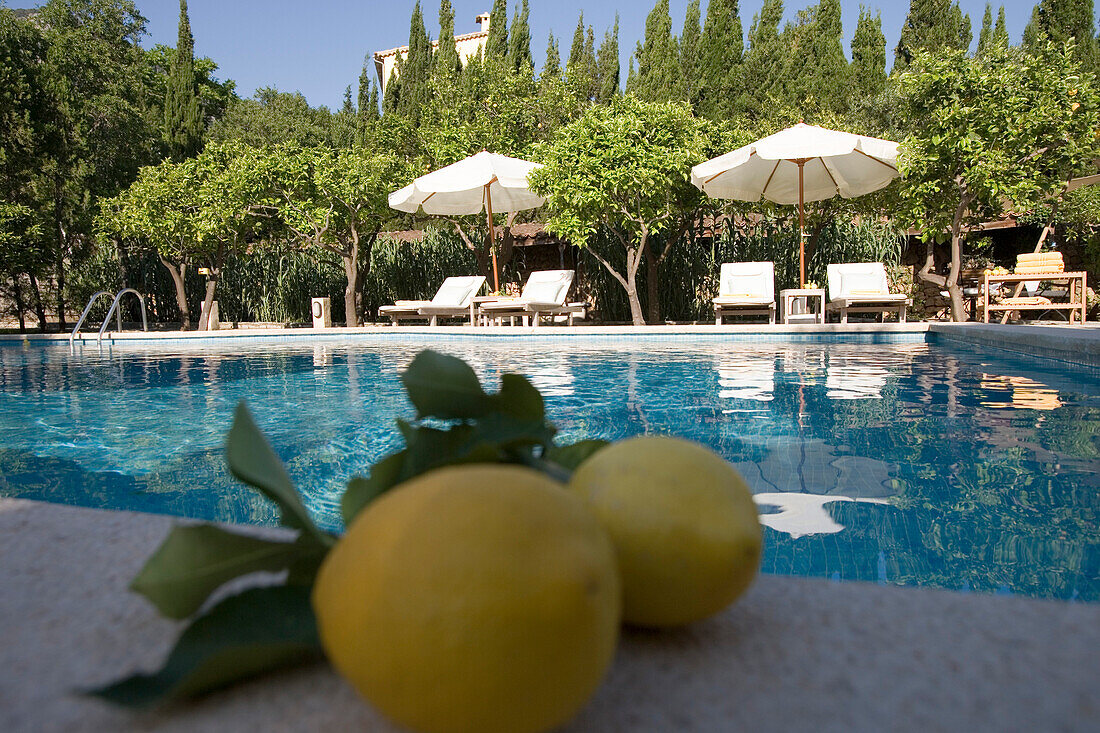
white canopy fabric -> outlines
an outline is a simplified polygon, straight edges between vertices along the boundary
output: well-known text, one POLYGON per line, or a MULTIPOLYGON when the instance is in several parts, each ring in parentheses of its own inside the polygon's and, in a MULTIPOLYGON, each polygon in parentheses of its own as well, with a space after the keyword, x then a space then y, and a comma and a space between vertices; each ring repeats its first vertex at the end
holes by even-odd
POLYGON ((898 143, 799 123, 794 126, 692 168, 692 183, 711 197, 749 201, 765 199, 781 204, 796 204, 800 202, 799 161, 803 163, 802 201, 819 201, 839 195, 845 198, 852 198, 883 188, 900 175, 897 170, 898 143))
POLYGON ((466 159, 419 177, 411 184, 389 195, 389 204, 392 208, 410 213, 416 213, 422 209, 428 215, 465 215, 478 214, 490 208, 496 213, 507 213, 539 207, 545 203, 545 199, 532 193, 528 187, 527 175, 541 165, 534 163, 484 151, 466 159))

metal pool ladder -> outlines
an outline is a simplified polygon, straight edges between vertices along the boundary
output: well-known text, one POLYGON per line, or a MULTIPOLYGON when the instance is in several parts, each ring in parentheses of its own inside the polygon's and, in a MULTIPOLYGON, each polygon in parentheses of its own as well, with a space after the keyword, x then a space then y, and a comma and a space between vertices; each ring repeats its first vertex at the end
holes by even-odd
MULTIPOLYGON (((116 294, 105 318, 97 334, 97 343, 101 343, 102 337, 108 325, 112 315, 116 316, 118 330, 122 331, 122 317, 118 307, 123 296, 128 293, 132 293, 138 298, 141 312, 143 330, 148 332, 146 310, 143 296, 133 288, 125 288, 116 294)), ((70 347, 73 345, 75 337, 93 306, 100 296, 112 294, 107 291, 98 291, 91 297, 71 333, 69 341, 70 347)))

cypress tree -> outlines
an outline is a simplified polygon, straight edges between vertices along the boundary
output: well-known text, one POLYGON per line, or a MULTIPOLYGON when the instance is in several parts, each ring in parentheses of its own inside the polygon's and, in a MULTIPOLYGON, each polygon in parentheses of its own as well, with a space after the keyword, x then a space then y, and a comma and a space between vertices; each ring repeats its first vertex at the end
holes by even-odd
POLYGON ((781 90, 777 88, 781 80, 780 76, 785 64, 786 53, 779 32, 779 26, 783 13, 783 0, 765 0, 760 13, 754 16, 748 38, 748 50, 745 55, 742 78, 745 92, 746 103, 750 112, 757 116, 761 114, 772 95, 781 90))
POLYGON ((997 19, 993 34, 993 42, 1009 46, 1009 37, 1006 26, 1004 5, 1002 5, 999 10, 997 19))
POLYGON ((385 115, 398 114, 401 81, 398 70, 401 65, 401 60, 398 58, 386 84, 385 84, 382 102, 382 108, 385 115))
POLYGON ((455 34, 454 23, 455 14, 450 0, 441 0, 439 11, 439 17, 440 33, 437 47, 433 59, 433 72, 446 77, 451 77, 458 74, 461 70, 461 61, 458 55, 454 39, 455 34))
POLYGON ((531 42, 529 24, 529 9, 528 0, 522 0, 521 5, 517 7, 513 17, 512 27, 509 37, 509 58, 510 66, 516 71, 521 70, 524 65, 533 66, 533 61, 531 51, 531 42))
POLYGON ((993 30, 993 21, 991 3, 986 4, 976 50, 975 55, 979 57, 983 56, 990 46, 993 30))
POLYGON ((1060 45, 1070 40, 1075 42, 1075 55, 1085 71, 1096 72, 1098 64, 1098 53, 1094 20, 1094 7, 1093 0, 1040 0, 1033 10, 1031 18, 1024 31, 1023 42, 1024 48, 1033 53, 1041 52, 1048 40, 1060 45))
POLYGON ((700 64, 699 51, 701 32, 701 21, 700 0, 691 0, 687 7, 679 46, 681 82, 681 98, 691 103, 694 109, 698 106, 700 86, 700 64))
POLYGON ((432 58, 431 43, 425 27, 419 0, 415 4, 410 24, 409 49, 400 67, 400 94, 398 104, 398 112, 409 119, 415 124, 419 119, 431 96, 430 81, 432 58))
POLYGON ((593 101, 598 93, 597 65, 594 48, 594 32, 590 25, 586 30, 583 20, 583 12, 579 19, 575 32, 568 61, 566 67, 566 77, 575 92, 581 99, 593 101))
POLYGON ((579 17, 572 41, 569 58, 567 59, 566 71, 568 75, 570 67, 576 67, 581 61, 584 50, 584 43, 585 29, 582 12, 579 17))
POLYGON ((164 107, 164 126, 163 135, 172 158, 177 161, 198 154, 202 144, 203 124, 199 108, 194 68, 193 38, 191 33, 186 0, 180 0, 180 10, 176 54, 171 66, 166 92, 164 107))
POLYGON ((902 28, 899 40, 895 50, 894 72, 901 72, 907 68, 918 51, 925 49, 931 50, 949 48, 967 50, 973 37, 969 16, 962 13, 958 3, 950 0, 911 0, 910 10, 902 28))
POLYGON ((605 104, 611 101, 620 92, 620 77, 621 71, 619 53, 619 19, 617 13, 614 26, 606 32, 597 54, 597 71, 599 82, 599 89, 597 101, 601 104, 605 104))
POLYGON ((737 0, 710 0, 699 44, 698 81, 699 85, 698 110, 701 115, 710 119, 731 118, 739 112, 744 102, 741 78, 744 50, 744 38, 737 0))
POLYGON ((507 58, 508 50, 507 5, 507 0, 495 0, 490 15, 490 25, 484 53, 485 59, 498 59, 503 60, 507 58))
POLYGON ((544 65, 539 79, 543 81, 548 81, 552 79, 560 79, 561 75, 560 53, 557 42, 552 32, 548 36, 548 42, 544 65))
POLYGON ((671 33, 672 24, 669 9, 669 0, 657 0, 656 4, 647 17, 644 42, 638 43, 635 54, 637 61, 637 70, 632 80, 628 79, 628 92, 645 101, 663 102, 674 98, 678 87, 679 65, 677 55, 676 42, 671 33))
POLYGON ((811 96, 829 109, 840 111, 846 106, 848 94, 847 83, 849 68, 842 46, 843 32, 839 0, 820 0, 819 4, 801 13, 799 23, 785 31, 785 35, 790 34, 792 51, 788 57, 784 79, 790 101, 798 105, 811 96))
POLYGON ((886 41, 882 30, 880 14, 876 11, 872 16, 870 10, 861 6, 855 31, 851 42, 853 99, 866 99, 878 95, 884 90, 887 78, 885 66, 886 62, 886 41))
POLYGON ((365 63, 359 78, 358 101, 356 124, 356 140, 361 146, 367 141, 369 130, 380 118, 378 105, 378 88, 375 82, 370 76, 368 67, 365 63))

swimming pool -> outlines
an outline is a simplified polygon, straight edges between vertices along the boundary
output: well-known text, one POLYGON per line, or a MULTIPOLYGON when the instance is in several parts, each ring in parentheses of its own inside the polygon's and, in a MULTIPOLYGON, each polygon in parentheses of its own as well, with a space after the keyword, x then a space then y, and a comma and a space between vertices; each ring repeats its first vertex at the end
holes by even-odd
POLYGON ((221 450, 236 402, 245 398, 321 524, 338 529, 338 495, 347 479, 400 445, 392 418, 413 416, 398 379, 402 369, 421 348, 431 347, 465 358, 490 385, 508 370, 528 375, 546 397, 549 416, 567 438, 619 438, 642 433, 673 433, 706 443, 737 465, 757 496, 766 528, 764 572, 1100 602, 1100 372, 908 334, 881 338, 754 342, 714 338, 548 339, 471 339, 390 334, 352 339, 222 342, 166 342, 78 348, 0 345, 0 495, 238 522, 274 524, 275 510, 227 475, 221 450))

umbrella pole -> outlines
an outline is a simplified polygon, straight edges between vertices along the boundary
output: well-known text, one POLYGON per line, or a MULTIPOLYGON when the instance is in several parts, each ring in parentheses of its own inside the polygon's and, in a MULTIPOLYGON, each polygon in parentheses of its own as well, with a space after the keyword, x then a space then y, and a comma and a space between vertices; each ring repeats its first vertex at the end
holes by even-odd
POLYGON ((489 240, 493 269, 494 292, 499 292, 499 287, 498 268, 495 247, 495 232, 493 220, 493 214, 490 188, 490 184, 485 185, 485 192, 487 207, 487 218, 489 230, 489 240))
POLYGON ((805 262, 804 243, 805 239, 804 218, 804 170, 805 160, 798 160, 799 184, 799 225, 800 229, 799 244, 800 276, 799 286, 801 290, 806 287, 805 274, 805 262))

